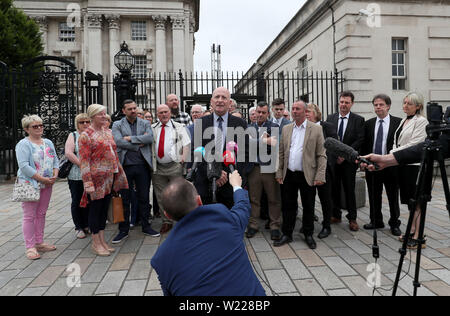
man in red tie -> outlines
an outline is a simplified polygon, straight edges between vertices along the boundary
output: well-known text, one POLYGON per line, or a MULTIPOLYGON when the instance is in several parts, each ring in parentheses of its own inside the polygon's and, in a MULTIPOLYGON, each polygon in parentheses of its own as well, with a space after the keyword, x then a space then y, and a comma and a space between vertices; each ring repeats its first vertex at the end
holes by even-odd
MULTIPOLYGON (((166 105, 160 105, 157 109, 157 114, 159 122, 153 125, 154 144, 155 148, 152 152, 156 154, 153 158, 153 185, 159 205, 164 209, 164 206, 161 204, 162 192, 172 180, 183 176, 184 164, 189 153, 191 141, 186 128, 182 124, 174 122, 171 118, 171 113, 170 108, 166 105)), ((163 223, 160 233, 164 234, 170 231, 174 223, 161 212, 163 223)))

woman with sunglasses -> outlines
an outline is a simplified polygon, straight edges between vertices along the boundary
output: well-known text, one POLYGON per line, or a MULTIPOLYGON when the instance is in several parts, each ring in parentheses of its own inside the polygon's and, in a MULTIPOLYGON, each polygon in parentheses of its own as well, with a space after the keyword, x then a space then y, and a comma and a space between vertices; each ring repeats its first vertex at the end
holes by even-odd
POLYGON ((28 259, 35 260, 40 258, 39 252, 48 252, 56 250, 56 246, 44 244, 44 237, 45 219, 51 197, 53 184, 55 183, 59 170, 59 161, 53 144, 50 140, 42 138, 44 128, 42 119, 36 115, 25 116, 22 120, 22 126, 28 136, 20 141, 16 146, 16 155, 19 168, 16 181, 24 183, 31 183, 35 188, 40 190, 40 198, 37 202, 22 202, 23 216, 23 233, 26 246, 26 255, 28 259))
POLYGON ((80 167, 81 163, 80 161, 78 140, 83 132, 90 126, 91 122, 87 114, 83 113, 77 115, 75 119, 76 131, 69 134, 65 146, 65 155, 73 164, 73 165, 68 176, 68 183, 72 199, 71 208, 72 218, 75 226, 76 236, 79 239, 85 239, 89 231, 88 216, 88 208, 80 207, 80 203, 84 190, 80 167))

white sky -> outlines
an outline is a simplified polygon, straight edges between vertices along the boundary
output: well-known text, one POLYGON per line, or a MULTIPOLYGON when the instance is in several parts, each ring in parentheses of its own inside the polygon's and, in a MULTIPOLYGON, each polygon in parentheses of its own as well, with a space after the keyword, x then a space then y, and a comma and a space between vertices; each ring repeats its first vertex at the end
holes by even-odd
POLYGON ((220 44, 222 48, 222 71, 233 71, 246 72, 300 9, 307 0, 202 0, 200 4, 200 27, 196 35, 196 44, 194 66, 194 71, 211 71, 211 47, 213 43, 220 44))

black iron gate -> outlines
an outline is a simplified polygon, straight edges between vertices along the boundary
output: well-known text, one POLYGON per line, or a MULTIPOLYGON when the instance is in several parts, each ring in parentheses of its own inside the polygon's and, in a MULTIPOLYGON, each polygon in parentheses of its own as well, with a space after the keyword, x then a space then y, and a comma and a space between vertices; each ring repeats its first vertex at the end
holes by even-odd
POLYGON ((68 135, 71 131, 75 130, 74 120, 76 115, 86 109, 84 101, 84 88, 83 72, 77 70, 72 62, 64 58, 53 56, 43 56, 31 60, 18 69, 9 69, 5 64, 0 62, 0 122, 1 126, 0 131, 0 175, 5 175, 9 178, 17 173, 17 165, 15 155, 15 146, 19 140, 26 136, 21 125, 21 120, 24 115, 35 114, 42 118, 44 126, 44 137, 52 140, 59 154, 61 153, 68 135))

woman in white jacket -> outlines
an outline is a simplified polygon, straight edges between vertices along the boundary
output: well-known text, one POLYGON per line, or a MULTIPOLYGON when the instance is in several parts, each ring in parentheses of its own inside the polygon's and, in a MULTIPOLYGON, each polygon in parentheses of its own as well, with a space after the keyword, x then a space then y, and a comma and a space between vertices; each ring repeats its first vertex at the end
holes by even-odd
MULTIPOLYGON (((403 99, 403 109, 407 117, 401 122, 399 127, 395 134, 394 142, 394 146, 391 154, 416 145, 423 142, 427 138, 426 127, 429 123, 427 119, 423 116, 424 108, 424 97, 418 93, 412 92, 403 99)), ((420 165, 416 164, 417 165, 399 166, 399 183, 401 203, 407 205, 414 196, 416 189, 416 181, 419 173, 420 165)), ((411 234, 408 245, 409 249, 417 249, 418 245, 419 226, 420 224, 420 206, 417 206, 416 212, 411 230, 411 234)), ((399 239, 403 240, 404 236, 399 239)), ((426 248, 424 243, 423 248, 426 248)))

